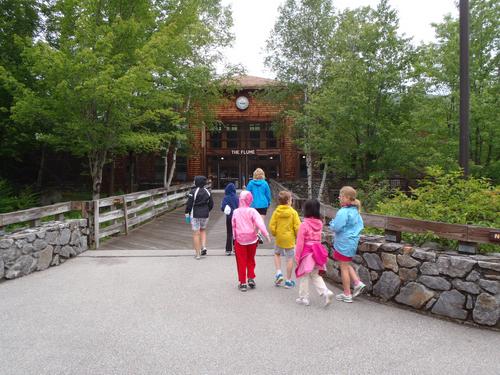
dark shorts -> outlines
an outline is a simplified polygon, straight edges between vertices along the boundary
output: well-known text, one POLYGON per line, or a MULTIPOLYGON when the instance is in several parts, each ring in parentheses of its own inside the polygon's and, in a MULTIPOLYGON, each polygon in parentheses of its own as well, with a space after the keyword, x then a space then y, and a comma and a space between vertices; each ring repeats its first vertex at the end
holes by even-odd
POLYGON ((265 215, 264 216, 267 214, 267 210, 268 208, 266 207, 264 208, 256 208, 257 212, 261 215, 265 215))
POLYGON ((334 248, 334 252, 333 256, 334 260, 336 260, 342 262, 350 262, 352 261, 352 257, 348 257, 343 255, 336 250, 334 248))

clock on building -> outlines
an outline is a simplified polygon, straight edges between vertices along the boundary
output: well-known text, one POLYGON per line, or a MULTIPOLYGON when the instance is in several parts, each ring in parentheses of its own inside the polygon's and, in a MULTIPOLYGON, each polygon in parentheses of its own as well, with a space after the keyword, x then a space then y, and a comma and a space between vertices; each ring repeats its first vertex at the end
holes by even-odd
POLYGON ((239 96, 236 100, 236 106, 239 110, 243 110, 247 109, 249 105, 249 101, 247 97, 243 96, 239 96))

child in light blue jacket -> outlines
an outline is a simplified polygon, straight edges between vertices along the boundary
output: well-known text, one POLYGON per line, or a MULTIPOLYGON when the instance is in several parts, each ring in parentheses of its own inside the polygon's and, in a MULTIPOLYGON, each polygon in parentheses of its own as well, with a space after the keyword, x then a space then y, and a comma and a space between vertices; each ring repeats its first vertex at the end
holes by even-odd
POLYGON ((339 197, 341 208, 337 213, 335 218, 330 221, 329 228, 335 233, 334 246, 334 259, 339 261, 344 292, 336 296, 337 300, 350 303, 354 297, 358 296, 365 288, 365 284, 361 282, 358 275, 351 264, 353 258, 356 253, 361 231, 364 229, 363 221, 359 212, 361 205, 360 201, 356 199, 356 190, 349 186, 345 186, 340 191, 339 197), (351 295, 351 279, 354 287, 351 295))

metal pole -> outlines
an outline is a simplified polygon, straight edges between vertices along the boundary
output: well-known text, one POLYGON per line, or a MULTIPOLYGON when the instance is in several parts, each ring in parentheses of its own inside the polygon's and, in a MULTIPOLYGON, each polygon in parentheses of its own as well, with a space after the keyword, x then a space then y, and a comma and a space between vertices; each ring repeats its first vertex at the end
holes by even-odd
POLYGON ((460 131, 459 154, 459 163, 463 171, 465 177, 467 177, 469 173, 468 158, 469 160, 469 104, 470 98, 469 67, 469 0, 460 0, 460 84, 460 131))

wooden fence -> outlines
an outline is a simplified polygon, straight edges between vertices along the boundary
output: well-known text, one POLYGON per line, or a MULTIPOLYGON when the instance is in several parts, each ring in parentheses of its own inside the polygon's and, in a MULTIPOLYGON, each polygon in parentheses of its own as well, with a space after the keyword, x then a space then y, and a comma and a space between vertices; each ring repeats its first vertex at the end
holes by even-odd
MULTIPOLYGON (((386 240, 393 242, 400 242, 402 233, 404 232, 413 233, 431 233, 441 238, 459 241, 459 251, 466 253, 476 253, 476 248, 478 243, 493 243, 498 244, 500 241, 500 229, 496 228, 481 227, 470 225, 453 224, 390 216, 361 213, 365 226, 381 229, 385 231, 386 240)), ((338 209, 327 205, 321 204, 321 214, 328 220, 334 217, 338 209)), ((271 189, 275 198, 279 191, 287 189, 276 181, 271 180, 271 189)), ((294 203, 294 207, 300 210, 305 199, 293 194, 294 203)))
POLYGON ((78 211, 81 217, 88 220, 90 231, 90 245, 98 249, 103 238, 118 234, 128 234, 131 229, 163 213, 168 210, 185 204, 187 195, 193 184, 189 183, 165 188, 154 189, 92 201, 73 201, 8 213, 0 214, 0 232, 8 225, 24 223, 31 227, 39 226, 44 219, 48 218, 62 221, 67 213, 78 211))

